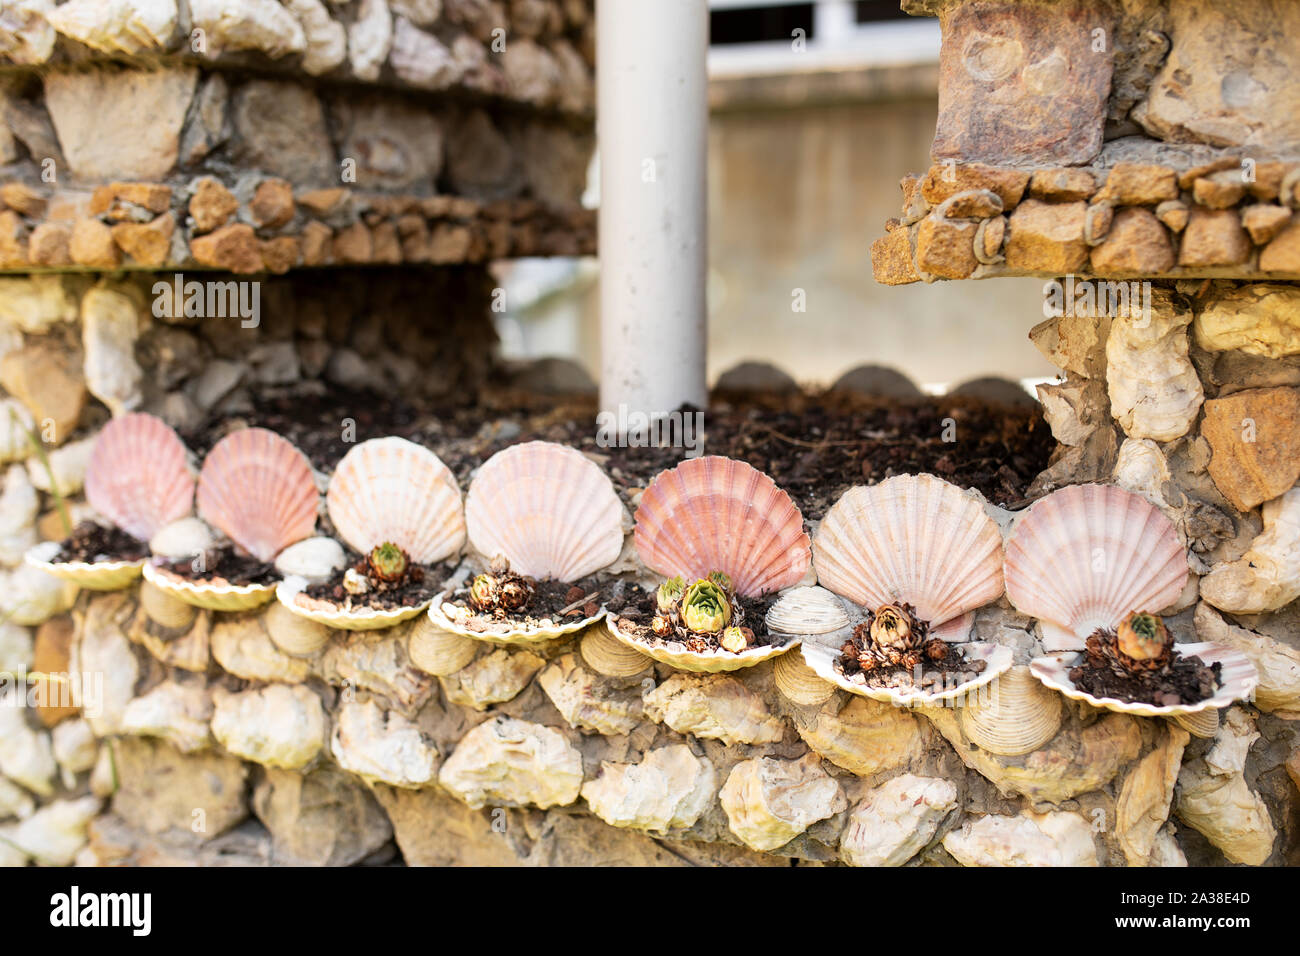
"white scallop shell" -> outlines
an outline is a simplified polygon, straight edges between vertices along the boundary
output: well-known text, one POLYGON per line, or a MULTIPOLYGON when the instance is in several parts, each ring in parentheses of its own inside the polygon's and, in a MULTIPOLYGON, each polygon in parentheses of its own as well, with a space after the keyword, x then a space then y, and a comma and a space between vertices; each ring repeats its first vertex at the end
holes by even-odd
POLYGON ((720 648, 704 652, 689 651, 679 643, 656 644, 641 640, 619 630, 617 616, 611 614, 606 621, 606 629, 611 636, 629 647, 657 661, 684 671, 702 673, 715 673, 732 671, 753 666, 781 655, 799 644, 799 637, 793 637, 783 643, 751 647, 738 654, 720 648))
POLYGON ((636 512, 635 545, 643 564, 662 575, 699 579, 716 570, 728 574, 738 594, 751 597, 792 587, 806 575, 809 565, 809 545, 801 514, 788 495, 771 478, 744 462, 715 455, 687 460, 657 475, 642 495, 636 512))
POLYGON ((977 497, 931 475, 900 475, 870 487, 856 486, 847 490, 824 517, 813 542, 813 563, 820 585, 874 612, 883 604, 911 603, 918 618, 929 623, 934 635, 950 641, 964 640, 969 627, 942 627, 948 622, 959 622, 966 614, 997 599, 1003 591, 1001 534, 977 497))
POLYGON ((281 580, 274 590, 279 603, 295 614, 330 628, 352 631, 365 631, 383 629, 413 618, 423 613, 433 599, 415 605, 381 609, 364 606, 349 608, 340 607, 328 601, 314 600, 301 592, 308 586, 307 578, 292 576, 281 580))
POLYGON ((465 516, 470 544, 487 559, 503 554, 513 571, 538 579, 551 578, 566 582, 578 580, 616 561, 623 544, 622 506, 610 480, 598 466, 575 449, 553 443, 534 441, 506 448, 486 461, 472 480, 465 503, 465 516))
POLYGON ((595 616, 579 619, 569 619, 540 627, 524 627, 508 621, 494 622, 492 629, 483 631, 471 630, 463 622, 472 613, 466 608, 445 602, 446 593, 434 598, 427 614, 435 626, 441 629, 473 640, 499 644, 522 645, 541 643, 580 631, 604 618, 607 612, 603 607, 595 616))
POLYGON ((440 677, 450 676, 461 670, 475 658, 481 645, 477 642, 441 629, 427 615, 418 619, 412 626, 408 641, 408 655, 413 665, 426 673, 440 677))
POLYGON ((805 706, 817 706, 829 699, 836 691, 835 685, 820 678, 813 669, 808 666, 803 658, 801 649, 795 649, 790 652, 777 657, 773 666, 773 680, 779 692, 793 703, 805 706))
POLYGON ((127 587, 141 575, 145 560, 88 562, 58 562, 51 560, 59 551, 61 546, 58 542, 43 542, 28 550, 23 557, 26 563, 60 579, 74 583, 83 588, 100 591, 112 591, 127 587))
POLYGON ((404 549, 415 563, 428 564, 443 560, 459 551, 466 538, 465 519, 459 487, 452 472, 434 453, 417 444, 398 437, 387 437, 361 442, 342 457, 331 479, 327 493, 328 514, 340 536, 354 549, 363 555, 381 543, 392 542, 404 549))
POLYGON ((1097 628, 1114 628, 1133 611, 1157 613, 1176 602, 1188 579, 1187 557, 1170 519, 1143 497, 1118 487, 1106 485, 1077 485, 1063 488, 1039 500, 1015 524, 1006 550, 1005 575, 1008 599, 1020 612, 1038 618, 1048 650, 1082 650, 1084 640, 1097 628))
POLYGON ((1017 756, 1036 750, 1055 736, 1060 726, 1062 717, 1062 698, 1033 678, 1027 666, 1019 665, 1006 672, 979 694, 971 696, 964 706, 957 708, 958 723, 967 738, 985 751, 998 755, 1017 756))
POLYGON ((810 637, 804 640, 801 649, 805 662, 820 678, 854 694, 903 706, 921 706, 937 704, 943 701, 969 697, 1010 669, 1014 662, 1014 654, 1011 648, 990 643, 976 642, 962 644, 962 649, 969 659, 985 661, 985 670, 971 680, 953 684, 934 691, 923 691, 913 687, 873 687, 847 677, 836 669, 835 664, 841 655, 840 647, 828 645, 810 637))
POLYGON ((1173 717, 1198 714, 1207 710, 1225 708, 1235 701, 1250 698, 1258 683, 1258 673, 1245 653, 1221 644, 1201 642, 1175 644, 1176 650, 1181 655, 1197 657, 1207 665, 1217 662, 1221 664, 1220 687, 1211 697, 1190 705, 1157 705, 1140 702, 1127 702, 1112 698, 1098 698, 1076 687, 1069 677, 1069 672, 1081 655, 1066 653, 1038 658, 1029 664, 1032 675, 1048 687, 1071 699, 1083 701, 1095 707, 1147 717, 1173 717))
POLYGON ((316 653, 328 643, 331 631, 324 625, 293 612, 282 603, 278 602, 269 607, 266 613, 266 628, 271 641, 284 653, 297 657, 308 657, 316 653))
POLYGON ((619 641, 612 639, 604 629, 592 628, 582 637, 579 648, 583 661, 594 671, 606 677, 619 678, 628 678, 643 672, 653 664, 649 657, 619 641))
POLYGON ((273 600, 275 596, 275 586, 267 584, 236 585, 206 581, 195 581, 186 579, 152 562, 146 562, 143 568, 144 579, 172 597, 199 608, 220 611, 241 611, 259 607, 273 600))
POLYGON ((770 608, 764 620, 769 633, 796 635, 821 635, 849 628, 851 624, 848 613, 841 599, 832 592, 822 587, 813 586, 793 588, 782 595, 770 608))
POLYGON ((300 577, 313 584, 322 584, 328 582, 338 570, 343 569, 347 563, 345 551, 336 540, 324 536, 314 536, 287 547, 277 556, 273 566, 285 578, 295 576, 300 577))

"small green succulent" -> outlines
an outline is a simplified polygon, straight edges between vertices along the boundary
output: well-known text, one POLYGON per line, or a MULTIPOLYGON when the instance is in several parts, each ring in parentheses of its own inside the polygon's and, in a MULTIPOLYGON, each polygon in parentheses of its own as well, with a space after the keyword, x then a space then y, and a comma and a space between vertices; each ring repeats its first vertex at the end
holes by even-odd
POLYGON ((668 613, 678 605, 682 598, 685 588, 685 583, 681 575, 665 581, 659 586, 656 597, 658 610, 662 613, 668 613))
POLYGON ((726 627, 731 617, 731 608, 724 590, 718 584, 706 579, 700 579, 685 590, 682 600, 681 613, 683 622, 689 630, 699 633, 719 633, 726 627))
POLYGON ((384 542, 373 548, 369 556, 370 569, 376 578, 386 582, 392 582, 400 580, 406 573, 408 566, 408 558, 406 552, 397 545, 391 542, 384 542))
POLYGON ((715 570, 708 574, 707 579, 729 593, 733 591, 732 581, 727 574, 719 570, 715 570))

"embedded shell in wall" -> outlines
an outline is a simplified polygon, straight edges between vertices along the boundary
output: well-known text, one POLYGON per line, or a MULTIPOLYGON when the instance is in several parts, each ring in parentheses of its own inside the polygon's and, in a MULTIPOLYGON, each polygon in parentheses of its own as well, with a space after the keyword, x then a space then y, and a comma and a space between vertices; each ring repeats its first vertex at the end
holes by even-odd
POLYGON ((984 750, 998 755, 1015 756, 1034 751, 1053 738, 1060 726, 1062 717, 1062 701, 1060 696, 1045 687, 1032 677, 1028 666, 1013 667, 990 685, 986 693, 972 696, 958 711, 958 723, 968 739, 984 750))
POLYGON ((329 643, 330 629, 324 625, 293 613, 282 603, 275 603, 266 611, 266 628, 272 643, 286 654, 296 657, 309 657, 329 643))
POLYGON ((796 649, 777 658, 773 666, 773 680, 778 691, 786 698, 796 704, 804 706, 817 706, 829 699, 836 691, 835 685, 820 678, 814 670, 807 665, 803 658, 801 649, 796 649))
POLYGON ((795 635, 821 635, 851 628, 851 622, 842 600, 826 588, 813 586, 793 588, 782 595, 768 611, 765 621, 768 631, 772 633, 795 635))
POLYGON ((592 628, 581 639, 580 652, 584 661, 592 670, 606 677, 627 678, 641 673, 651 666, 653 660, 639 651, 610 637, 607 632, 599 628, 592 628))
POLYGON ((473 660, 481 645, 475 641, 437 627, 429 616, 419 618, 412 627, 408 640, 408 654, 412 663, 422 671, 435 676, 449 676, 461 670, 473 660))

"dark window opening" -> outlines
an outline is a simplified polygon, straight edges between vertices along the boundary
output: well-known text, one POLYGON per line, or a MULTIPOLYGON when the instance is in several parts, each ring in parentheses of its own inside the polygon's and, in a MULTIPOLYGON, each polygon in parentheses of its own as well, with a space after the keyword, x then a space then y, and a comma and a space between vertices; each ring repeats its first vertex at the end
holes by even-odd
POLYGON ((814 4, 810 3, 793 3, 784 5, 722 9, 710 11, 711 45, 771 42, 781 40, 790 41, 800 29, 805 40, 813 39, 814 4))
POLYGON ((909 15, 902 12, 899 0, 856 0, 855 7, 855 20, 858 24, 898 19, 908 19, 909 15))

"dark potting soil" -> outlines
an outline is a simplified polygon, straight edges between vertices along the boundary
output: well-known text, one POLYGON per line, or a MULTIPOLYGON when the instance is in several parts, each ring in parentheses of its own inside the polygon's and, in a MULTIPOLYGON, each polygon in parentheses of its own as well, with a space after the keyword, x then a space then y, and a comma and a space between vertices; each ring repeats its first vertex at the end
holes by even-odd
POLYGON ((543 621, 567 623, 594 616, 599 612, 612 582, 601 582, 596 575, 591 575, 574 582, 562 582, 550 579, 533 582, 533 594, 527 606, 517 611, 499 608, 487 613, 473 610, 468 603, 469 585, 458 589, 449 596, 448 601, 471 612, 464 626, 473 631, 499 630, 504 623, 525 627, 543 627, 543 621))
POLYGON ((368 608, 376 610, 388 610, 424 604, 439 592, 442 584, 455 571, 455 564, 446 562, 434 565, 409 564, 406 576, 398 582, 388 582, 367 574, 367 560, 362 556, 349 551, 348 565, 336 572, 329 581, 320 584, 310 585, 301 592, 311 599, 324 602, 341 609, 368 608), (368 591, 360 595, 350 594, 343 586, 344 577, 348 569, 367 575, 368 591))
POLYGON ((163 559, 158 562, 161 567, 185 579, 198 582, 210 582, 222 580, 233 586, 258 585, 267 585, 275 583, 278 577, 272 564, 236 551, 231 544, 204 552, 201 562, 198 558, 163 559))
POLYGON ((118 528, 85 521, 77 525, 70 536, 61 543, 60 548, 53 561, 57 563, 87 563, 143 560, 149 554, 147 544, 118 528))
MULTIPOLYGON (((1069 677, 1076 687, 1098 698, 1111 698, 1126 702, 1148 703, 1158 706, 1173 706, 1196 703, 1214 695, 1221 683, 1219 662, 1207 665, 1198 658, 1179 654, 1175 645, 1173 659, 1165 667, 1155 670, 1118 674, 1106 658, 1088 651, 1077 666, 1070 670, 1069 677)), ((1114 640, 1114 635, 1100 632, 1101 640, 1114 640)))
MULTIPOLYGON (((707 651, 723 651, 717 639, 721 636, 692 633, 686 636, 661 637, 652 631, 651 623, 657 613, 657 594, 632 585, 624 588, 616 598, 612 598, 608 605, 610 612, 619 616, 618 626, 620 631, 628 636, 652 645, 686 644, 690 650, 707 651)), ((732 624, 750 628, 753 633, 752 647, 768 646, 787 642, 790 637, 783 635, 771 635, 766 631, 765 620, 768 611, 778 598, 775 593, 754 598, 735 596, 733 603, 739 610, 739 615, 733 615, 732 624)))
MULTIPOLYGON (((964 488, 976 488, 997 505, 1014 508, 1026 505, 1026 492, 1035 477, 1046 468, 1055 443, 1038 407, 1013 406, 961 396, 893 400, 838 391, 715 397, 705 411, 703 454, 737 457, 768 473, 794 500, 807 520, 817 520, 850 485, 875 483, 897 474, 930 472, 964 488)), ((317 468, 329 473, 355 442, 387 435, 406 437, 431 449, 451 468, 465 491, 473 470, 494 453, 510 445, 531 440, 553 441, 574 446, 599 460, 626 503, 657 474, 686 458, 684 447, 608 447, 598 442, 595 399, 530 395, 506 390, 484 392, 474 405, 426 406, 402 399, 332 389, 326 394, 255 396, 253 410, 244 415, 213 419, 183 437, 200 456, 233 428, 254 425, 270 428, 299 446, 317 468), (339 424, 344 420, 352 423, 346 435, 339 424)))

